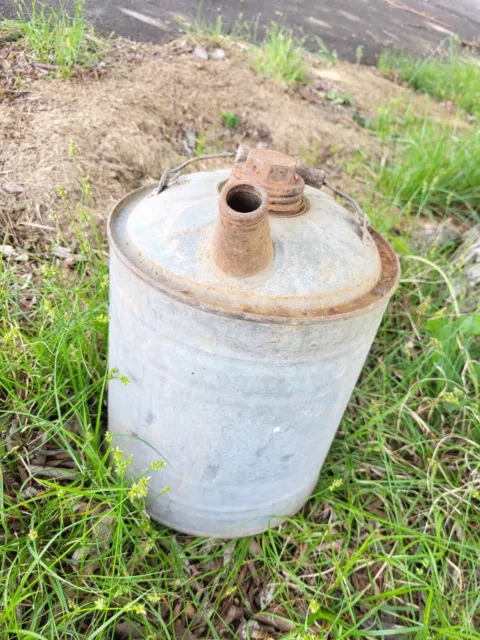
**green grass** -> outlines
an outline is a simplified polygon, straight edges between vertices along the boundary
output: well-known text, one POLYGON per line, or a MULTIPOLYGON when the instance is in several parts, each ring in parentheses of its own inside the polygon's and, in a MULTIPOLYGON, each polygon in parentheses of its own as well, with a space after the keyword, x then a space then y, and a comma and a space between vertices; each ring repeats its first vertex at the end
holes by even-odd
POLYGON ((480 207, 480 164, 477 160, 480 156, 480 127, 473 125, 469 128, 455 124, 434 122, 428 118, 404 117, 398 115, 393 109, 382 110, 380 117, 373 125, 376 132, 389 150, 385 164, 378 168, 377 187, 395 205, 409 205, 411 209, 418 213, 430 211, 441 217, 452 213, 478 220, 478 211, 480 207))
POLYGON ((188 638, 187 632, 203 628, 201 637, 219 640, 225 626, 232 637, 240 637, 239 621, 252 619, 263 607, 272 607, 290 630, 267 632, 273 638, 306 640, 315 637, 344 639, 389 637, 392 633, 417 640, 480 639, 478 555, 480 547, 480 436, 478 315, 461 316, 452 285, 455 274, 448 255, 438 250, 427 259, 415 255, 403 259, 403 280, 385 318, 309 503, 278 530, 234 542, 210 541, 177 535, 151 522, 145 512, 145 478, 126 479, 127 463, 105 435, 106 384, 127 384, 120 372, 108 372, 106 365, 108 270, 103 258, 105 249, 89 213, 90 191, 86 180, 78 206, 59 190, 75 231, 73 269, 31 254, 27 271, 21 262, 0 262, 0 424, 0 449, 3 489, 0 494, 0 625, 2 637, 49 639, 188 638), (231 623, 225 621, 234 605, 241 613, 231 623), (271 605, 260 604, 260 594, 270 591, 271 605), (53 470, 64 477, 47 477, 53 470))
MULTIPOLYGON (((185 31, 194 41, 209 40, 219 47, 228 40, 242 40, 252 43, 251 50, 251 67, 260 75, 273 78, 287 87, 309 80, 308 66, 305 56, 306 52, 303 40, 296 39, 291 30, 272 22, 261 42, 257 42, 259 23, 257 19, 251 26, 243 20, 243 14, 239 14, 238 18, 230 25, 226 25, 221 15, 213 22, 203 17, 200 10, 194 22, 186 26, 185 31)), ((320 38, 316 37, 315 41, 317 48, 313 55, 319 58, 325 63, 331 65, 338 61, 337 53, 330 50, 320 38)))
POLYGON ((304 82, 308 76, 303 47, 293 36, 292 31, 272 23, 262 44, 254 49, 252 53, 252 68, 260 75, 270 77, 283 84, 288 88, 298 82, 304 82))
POLYGON ((449 46, 442 56, 431 56, 425 59, 418 59, 402 53, 387 51, 382 54, 379 61, 379 70, 383 73, 390 76, 397 76, 416 90, 427 93, 439 100, 449 100, 466 111, 476 116, 480 116, 480 59, 471 54, 460 52, 452 40, 449 46))
POLYGON ((83 0, 75 0, 71 12, 61 1, 57 10, 49 5, 42 4, 36 0, 28 4, 22 1, 17 6, 17 19, 6 22, 5 27, 15 32, 20 31, 27 49, 32 53, 38 63, 57 66, 59 75, 70 76, 75 65, 87 67, 99 61, 103 53, 101 41, 94 36, 92 27, 88 24, 85 17, 83 0))
POLYGON ((237 128, 241 125, 241 121, 240 117, 231 112, 225 112, 220 115, 223 123, 227 129, 233 129, 237 128))
MULTIPOLYGON (((185 26, 185 31, 193 40, 205 39, 209 39, 217 45, 222 45, 227 39, 240 40, 250 40, 252 36, 251 30, 247 22, 243 20, 243 13, 239 14, 234 22, 229 25, 225 23, 223 18, 220 14, 213 22, 202 15, 202 8, 200 5, 196 18, 192 23, 185 26)), ((257 26, 254 26, 254 33, 255 35, 257 26)))
MULTIPOLYGON (((338 63, 338 55, 336 50, 331 50, 327 45, 320 37, 316 36, 314 39, 317 49, 314 55, 319 58, 323 62, 329 65, 334 65, 338 63)), ((361 47, 357 47, 357 51, 359 51, 361 47)))
MULTIPOLYGON (((304 509, 277 530, 235 541, 206 540, 175 534, 149 520, 144 496, 150 474, 163 472, 159 463, 139 478, 128 479, 128 463, 106 435, 106 384, 129 384, 121 371, 108 371, 106 359, 108 326, 108 267, 104 258, 107 249, 91 214, 91 194, 88 180, 79 178, 83 193, 77 203, 60 187, 61 202, 71 219, 73 265, 36 253, 33 246, 26 262, 0 258, 0 636, 47 640, 57 638, 117 640, 127 638, 175 640, 192 636, 211 639, 258 637, 252 621, 269 609, 281 622, 281 629, 270 626, 263 636, 283 640, 401 638, 416 640, 480 640, 480 576, 477 569, 480 549, 480 313, 464 314, 455 287, 458 267, 452 263, 450 246, 429 248, 428 253, 409 254, 408 240, 420 215, 473 219, 478 203, 478 126, 440 125, 396 106, 384 109, 370 127, 382 143, 385 160, 373 169, 368 188, 380 195, 383 206, 371 212, 375 225, 389 235, 401 219, 401 235, 391 238, 402 254, 402 281, 384 319, 323 468, 316 489, 304 509)), ((205 136, 198 136, 196 152, 205 146, 205 136)), ((59 229, 57 243, 67 244, 59 229)))

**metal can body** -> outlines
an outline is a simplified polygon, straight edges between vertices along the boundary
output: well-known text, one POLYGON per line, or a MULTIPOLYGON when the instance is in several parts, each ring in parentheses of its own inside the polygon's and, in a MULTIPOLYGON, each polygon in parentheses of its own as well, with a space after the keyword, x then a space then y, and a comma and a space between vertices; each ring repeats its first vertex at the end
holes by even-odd
POLYGON ((133 272, 115 252, 111 253, 110 365, 130 380, 127 386, 113 379, 109 387, 109 426, 116 444, 127 455, 132 454, 131 473, 151 475, 147 508, 155 520, 181 531, 215 537, 235 537, 259 532, 297 511, 311 494, 386 307, 388 299, 346 316, 312 318, 310 322, 284 323, 215 313, 166 294, 133 272), (165 461, 165 468, 148 472, 150 463, 165 461))

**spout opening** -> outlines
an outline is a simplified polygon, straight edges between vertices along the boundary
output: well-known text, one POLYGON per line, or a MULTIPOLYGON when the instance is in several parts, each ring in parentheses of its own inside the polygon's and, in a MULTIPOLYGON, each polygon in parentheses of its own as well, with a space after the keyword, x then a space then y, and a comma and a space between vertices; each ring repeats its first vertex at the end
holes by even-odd
POLYGON ((226 197, 226 201, 229 208, 238 213, 250 213, 254 212, 260 208, 262 204, 262 196, 259 192, 250 188, 247 189, 243 184, 238 187, 230 190, 226 197))
POLYGON ((223 215, 228 217, 239 224, 256 224, 262 220, 267 214, 268 206, 268 196, 266 192, 263 188, 249 182, 243 181, 232 184, 226 184, 221 194, 220 201, 220 208, 223 212, 223 215))

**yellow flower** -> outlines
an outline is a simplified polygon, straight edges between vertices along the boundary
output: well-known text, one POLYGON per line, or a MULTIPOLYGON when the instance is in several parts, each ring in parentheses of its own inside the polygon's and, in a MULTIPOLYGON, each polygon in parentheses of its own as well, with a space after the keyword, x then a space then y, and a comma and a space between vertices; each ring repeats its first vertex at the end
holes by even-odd
POLYGON ((330 486, 330 491, 333 491, 338 488, 343 484, 343 480, 339 478, 340 479, 335 479, 330 486))
POLYGON ((92 193, 89 176, 84 176, 82 179, 81 184, 83 195, 87 197, 91 197, 92 193))
POLYGON ((165 462, 163 461, 155 461, 150 464, 150 469, 154 471, 159 470, 165 467, 165 462))
POLYGON ((138 499, 142 499, 147 497, 148 493, 148 483, 152 477, 143 477, 131 486, 129 490, 129 496, 131 500, 138 499))
POLYGON ((38 533, 36 530, 32 529, 31 529, 28 534, 28 538, 33 542, 34 541, 38 538, 38 533))
POLYGON ((116 471, 119 475, 123 475, 130 464, 131 464, 133 457, 134 456, 130 455, 125 459, 123 457, 123 452, 117 446, 112 454, 114 466, 116 471))
POLYGON ((150 602, 155 603, 159 602, 160 598, 161 597, 157 594, 149 594, 147 597, 150 602))
POLYGON ((63 186, 59 185, 57 185, 57 191, 61 198, 65 200, 68 198, 68 194, 66 190, 63 186))
POLYGON ((309 605, 310 611, 314 614, 315 614, 319 611, 320 607, 319 603, 315 600, 311 600, 309 605))
POLYGON ((138 614, 146 615, 146 611, 143 605, 139 604, 135 604, 133 607, 133 611, 138 614))

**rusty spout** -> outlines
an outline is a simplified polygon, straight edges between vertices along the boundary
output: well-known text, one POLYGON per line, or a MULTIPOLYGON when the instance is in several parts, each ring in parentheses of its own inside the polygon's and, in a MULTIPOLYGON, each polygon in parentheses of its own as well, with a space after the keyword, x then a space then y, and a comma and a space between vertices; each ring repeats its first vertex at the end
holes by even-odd
POLYGON ((230 275, 242 277, 250 276, 267 268, 271 262, 273 255, 273 249, 268 218, 268 196, 266 191, 261 187, 252 183, 244 182, 227 183, 221 191, 219 203, 219 214, 214 228, 213 245, 213 258, 215 263, 221 270, 230 275))

